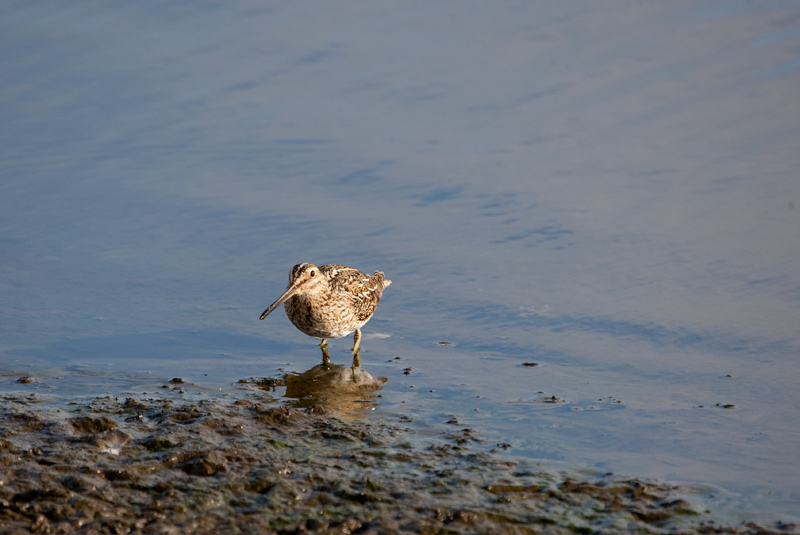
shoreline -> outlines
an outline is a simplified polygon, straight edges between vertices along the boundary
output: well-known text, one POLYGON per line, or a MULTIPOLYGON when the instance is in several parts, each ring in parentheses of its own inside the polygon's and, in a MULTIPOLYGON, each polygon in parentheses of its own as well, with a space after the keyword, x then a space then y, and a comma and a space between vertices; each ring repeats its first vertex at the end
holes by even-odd
POLYGON ((797 533, 797 525, 727 524, 687 498, 678 486, 629 478, 595 477, 544 469, 527 459, 483 449, 473 430, 454 425, 451 431, 425 438, 402 424, 342 418, 318 403, 304 409, 286 407, 253 381, 244 381, 245 395, 184 399, 179 384, 165 386, 163 391, 124 399, 107 396, 72 401, 57 409, 26 395, 0 396, 0 530, 4 533, 282 533, 587 533, 599 531, 667 533, 797 533))

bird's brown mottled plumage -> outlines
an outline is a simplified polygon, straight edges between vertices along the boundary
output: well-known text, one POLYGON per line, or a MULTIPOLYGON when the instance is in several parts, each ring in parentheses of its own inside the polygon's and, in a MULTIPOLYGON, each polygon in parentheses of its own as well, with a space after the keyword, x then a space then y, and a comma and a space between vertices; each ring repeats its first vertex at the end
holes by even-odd
POLYGON ((286 290, 261 316, 262 320, 282 303, 291 322, 302 332, 313 337, 321 338, 323 347, 327 339, 344 337, 355 331, 354 351, 357 350, 360 337, 360 329, 372 316, 382 295, 383 290, 391 284, 391 280, 386 280, 383 273, 376 271, 371 277, 353 268, 337 264, 317 266, 307 263, 294 265, 290 273, 289 283, 286 290))

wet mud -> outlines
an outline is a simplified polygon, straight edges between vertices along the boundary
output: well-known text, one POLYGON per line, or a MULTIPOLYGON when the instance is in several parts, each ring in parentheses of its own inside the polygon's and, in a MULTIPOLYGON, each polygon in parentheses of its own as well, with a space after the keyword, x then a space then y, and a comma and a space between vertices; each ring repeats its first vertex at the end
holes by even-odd
POLYGON ((474 533, 520 534, 539 533, 793 533, 797 526, 722 525, 707 511, 681 497, 680 488, 636 480, 601 477, 580 478, 562 472, 537 468, 536 464, 487 447, 473 431, 453 424, 440 436, 423 436, 399 422, 379 422, 345 417, 319 403, 303 407, 280 404, 268 391, 273 382, 242 381, 242 395, 194 398, 183 395, 181 381, 174 381, 158 394, 124 398, 103 397, 72 401, 57 408, 27 395, 8 395, 0 399, 0 533, 154 534, 269 533, 461 534, 474 533))

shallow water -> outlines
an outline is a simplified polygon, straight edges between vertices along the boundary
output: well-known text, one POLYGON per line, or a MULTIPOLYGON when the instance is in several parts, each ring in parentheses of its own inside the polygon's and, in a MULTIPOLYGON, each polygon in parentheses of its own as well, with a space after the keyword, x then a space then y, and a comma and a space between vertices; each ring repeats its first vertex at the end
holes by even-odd
MULTIPOLYGON (((293 263, 346 263, 369 273, 380 268, 393 281, 362 340, 363 369, 388 381, 365 413, 376 418, 406 415, 423 427, 456 418, 523 455, 622 474, 718 486, 729 510, 792 517, 800 503, 800 457, 798 372, 800 309, 799 115, 796 104, 800 8, 797 3, 630 3, 485 6, 452 2, 385 7, 356 1, 327 6, 244 3, 233 6, 139 4, 106 9, 78 1, 59 7, 6 2, 0 18, 4 76, 0 82, 0 352, 0 389, 53 399, 151 390, 178 376, 201 392, 223 392, 240 378, 306 371, 320 362, 320 350, 278 313, 259 323, 258 316, 282 291, 293 263)), ((348 340, 330 342, 333 362, 349 365, 348 340)))

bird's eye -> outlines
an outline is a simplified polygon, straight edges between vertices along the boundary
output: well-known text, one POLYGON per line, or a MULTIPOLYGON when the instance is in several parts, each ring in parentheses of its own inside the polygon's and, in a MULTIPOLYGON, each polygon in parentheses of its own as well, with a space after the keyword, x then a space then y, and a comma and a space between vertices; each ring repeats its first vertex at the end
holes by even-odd
POLYGON ((315 276, 315 271, 313 270, 310 271, 310 275, 311 277, 315 276))

